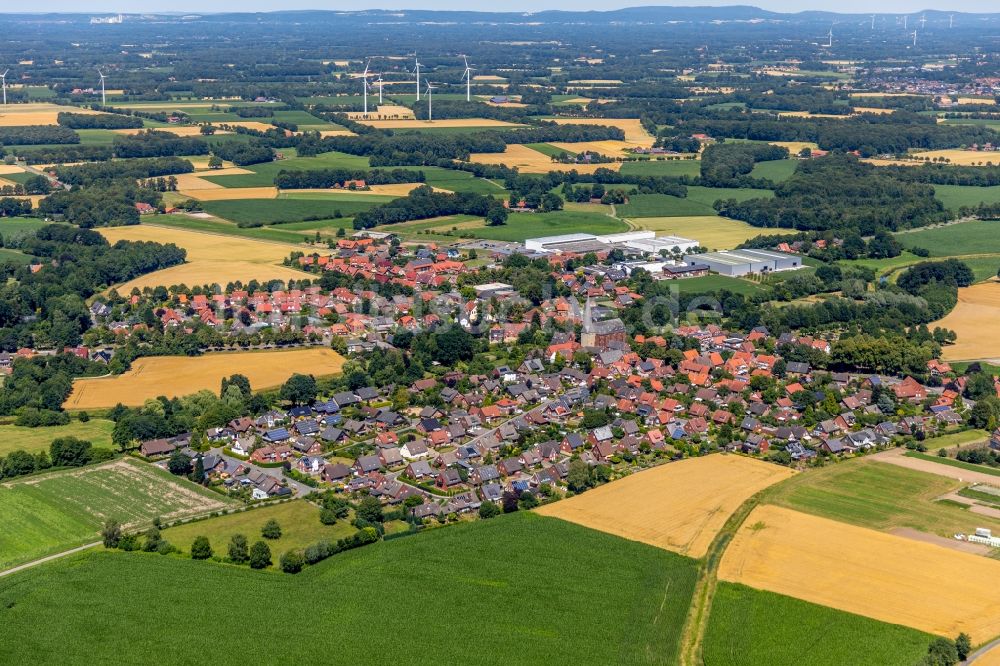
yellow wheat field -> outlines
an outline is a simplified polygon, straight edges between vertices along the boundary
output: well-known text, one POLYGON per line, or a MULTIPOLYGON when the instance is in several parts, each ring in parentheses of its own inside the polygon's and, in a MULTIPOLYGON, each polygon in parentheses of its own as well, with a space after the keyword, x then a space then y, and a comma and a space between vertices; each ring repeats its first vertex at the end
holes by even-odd
POLYGON ((704 247, 714 250, 722 250, 733 249, 747 240, 761 235, 761 229, 741 221, 717 216, 672 216, 670 217, 636 218, 627 220, 635 228, 655 231, 659 235, 675 235, 696 240, 704 247))
POLYGON ((892 623, 901 624, 939 635, 953 636, 964 630, 978 643, 1000 634, 1000 598, 993 585, 984 583, 1000 578, 1000 562, 933 544, 875 531, 770 505, 758 507, 751 513, 725 552, 719 571, 720 578, 892 623))
POLYGON ((222 378, 238 373, 247 376, 254 390, 278 386, 294 373, 311 374, 317 376, 331 375, 340 372, 345 358, 328 348, 309 348, 292 350, 209 354, 199 357, 147 357, 136 360, 128 372, 115 376, 78 379, 74 383, 72 392, 64 406, 69 409, 92 409, 112 407, 119 403, 128 406, 141 406, 146 400, 163 395, 172 398, 191 394, 203 390, 218 391, 222 378))
POLYGON ((769 144, 787 148, 792 155, 795 155, 802 151, 803 148, 808 148, 811 150, 819 150, 818 146, 815 142, 797 141, 770 141, 769 144))
POLYGON ((554 122, 561 124, 598 125, 617 127, 624 130, 624 141, 635 146, 651 147, 655 141, 655 137, 650 135, 641 124, 640 119, 604 118, 553 118, 554 122))
MULTIPOLYGON (((208 163, 210 158, 206 156, 200 157, 191 157, 185 158, 189 160, 196 170, 209 171, 208 163)), ((227 169, 236 167, 234 163, 225 159, 223 162, 223 168, 227 169)), ((213 175, 213 173, 200 174, 203 175, 213 175)))
POLYGON ((344 129, 344 130, 320 130, 320 136, 324 138, 334 136, 354 136, 354 133, 349 130, 344 129))
POLYGON ((204 176, 216 176, 243 175, 252 173, 251 171, 238 167, 225 168, 212 170, 204 172, 180 174, 176 176, 178 190, 201 190, 218 189, 223 188, 223 186, 205 179, 204 176))
POLYGON ((579 173, 592 173, 599 168, 604 168, 616 171, 620 169, 622 163, 588 164, 562 164, 552 161, 551 157, 522 144, 508 144, 504 152, 500 153, 475 153, 470 155, 470 161, 476 163, 499 165, 503 164, 511 168, 516 167, 523 173, 547 173, 551 171, 566 171, 575 170, 579 173))
POLYGON ((880 115, 890 114, 895 112, 895 109, 889 108, 868 107, 854 106, 853 109, 856 114, 866 113, 880 115))
POLYGON ((1000 358, 1000 339, 995 332, 1000 324, 1000 284, 995 279, 985 282, 958 289, 958 302, 955 308, 935 324, 956 331, 957 340, 954 344, 942 346, 942 357, 948 360, 968 360, 1000 358))
POLYGON ((246 128, 264 132, 276 128, 271 124, 258 121, 226 121, 222 124, 246 128))
POLYGON ((943 149, 923 152, 913 153, 913 157, 931 161, 941 158, 945 158, 951 164, 967 166, 985 165, 989 162, 995 165, 1000 164, 1000 152, 993 152, 953 149, 943 149))
POLYGON ((704 555, 714 537, 732 513, 752 494, 794 474, 791 469, 739 456, 720 454, 682 460, 637 473, 570 498, 540 508, 538 513, 559 518, 588 527, 697 558, 704 555))
MULTIPOLYGON (((202 136, 200 126, 170 126, 157 129, 157 131, 167 132, 182 137, 202 136)), ((134 135, 147 130, 143 128, 131 128, 127 129, 117 129, 112 131, 118 134, 129 135, 134 135)), ((220 135, 231 134, 232 132, 217 129, 216 134, 220 135)))
POLYGON ((359 119, 358 122, 381 129, 411 129, 444 128, 485 127, 517 127, 517 124, 498 120, 479 118, 464 118, 433 120, 432 121, 411 119, 402 119, 383 120, 369 119, 359 119))
POLYGON ((0 164, 0 175, 21 173, 24 171, 21 167, 13 165, 0 164))
POLYGON ((112 243, 121 240, 148 241, 164 243, 173 243, 187 251, 186 263, 141 276, 117 287, 121 293, 128 293, 134 288, 179 285, 225 284, 232 281, 301 279, 304 273, 279 264, 293 251, 301 249, 296 245, 143 224, 132 226, 104 228, 99 231, 112 243))
POLYGON ((629 156, 630 150, 635 148, 636 145, 625 141, 609 140, 602 141, 594 141, 574 143, 560 142, 553 142, 548 144, 572 154, 577 154, 583 152, 597 153, 606 156, 615 158, 629 156))
POLYGON ((0 126, 6 127, 13 126, 27 126, 56 125, 58 112, 69 112, 83 114, 95 114, 99 112, 79 107, 64 106, 46 103, 29 103, 27 104, 11 104, 0 108, 0 126))

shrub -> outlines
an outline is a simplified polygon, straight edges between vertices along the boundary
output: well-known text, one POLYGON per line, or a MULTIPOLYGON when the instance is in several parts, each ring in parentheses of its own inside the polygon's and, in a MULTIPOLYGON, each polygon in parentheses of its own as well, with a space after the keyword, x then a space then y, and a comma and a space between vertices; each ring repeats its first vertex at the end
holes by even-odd
POLYGON ((488 519, 500 514, 501 512, 500 508, 492 502, 488 501, 484 501, 480 506, 479 513, 480 518, 488 519))
POLYGON ((332 555, 332 548, 330 543, 326 541, 321 541, 307 547, 304 552, 304 558, 306 562, 311 565, 323 560, 332 555))
POLYGON ((122 538, 121 524, 117 521, 113 520, 107 520, 103 526, 101 532, 102 541, 105 548, 118 548, 122 538))
POLYGON ((283 572, 293 574, 300 572, 304 565, 305 561, 303 555, 300 551, 295 550, 286 552, 280 557, 280 566, 283 572))
POLYGON ((249 560, 249 555, 247 538, 241 534, 236 534, 232 536, 228 549, 228 556, 230 561, 237 564, 246 564, 249 560))
POLYGON ((281 537, 282 531, 278 522, 274 519, 270 519, 263 525, 261 532, 262 536, 267 539, 277 539, 281 537))
POLYGON ((321 523, 325 525, 332 525, 336 524, 337 520, 337 516, 335 511, 327 508, 323 508, 320 512, 319 518, 321 523))

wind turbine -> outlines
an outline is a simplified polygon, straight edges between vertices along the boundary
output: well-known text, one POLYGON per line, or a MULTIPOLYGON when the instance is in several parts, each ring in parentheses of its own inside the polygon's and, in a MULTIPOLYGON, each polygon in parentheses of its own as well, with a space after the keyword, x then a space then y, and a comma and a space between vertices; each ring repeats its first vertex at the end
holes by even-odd
POLYGON ((368 112, 368 104, 367 100, 368 96, 368 76, 370 64, 370 59, 366 64, 362 77, 363 79, 363 113, 367 118, 368 112))
POLYGON ((383 103, 383 82, 382 75, 380 72, 378 78, 376 82, 378 86, 379 94, 379 105, 381 106, 383 103))
POLYGON ((420 72, 421 64, 416 54, 414 55, 415 61, 416 85, 416 101, 420 101, 420 72))
POLYGON ((2 81, 2 90, 3 104, 5 107, 7 103, 6 94, 6 76, 10 69, 3 71, 3 74, 0 74, 0 81, 2 81))
POLYGON ((428 121, 432 121, 432 91, 438 87, 432 86, 429 81, 426 84, 426 94, 428 102, 428 121))
POLYGON ((102 106, 106 106, 105 76, 98 67, 97 71, 100 77, 101 88, 102 98, 102 106))
POLYGON ((875 22, 876 16, 877 15, 873 14, 871 16, 871 30, 874 30, 875 26, 875 22))
POLYGON ((467 57, 463 55, 463 59, 465 64, 465 68, 464 72, 463 77, 466 81, 466 90, 467 102, 471 101, 471 78, 473 69, 469 66, 468 62, 467 57))
POLYGON ((950 15, 949 16, 949 28, 953 28, 953 23, 954 15, 952 14, 950 15))
POLYGON ((907 29, 908 16, 906 15, 904 15, 904 30, 905 32, 908 28, 907 29))
POLYGON ((926 16, 922 14, 920 21, 920 28, 923 29, 925 28, 926 20, 926 16))
POLYGON ((913 42, 913 46, 915 47, 917 43, 917 32, 915 29, 912 34, 913 42))
POLYGON ((828 33, 828 42, 826 46, 828 48, 832 47, 833 34, 832 27, 832 25, 828 33))

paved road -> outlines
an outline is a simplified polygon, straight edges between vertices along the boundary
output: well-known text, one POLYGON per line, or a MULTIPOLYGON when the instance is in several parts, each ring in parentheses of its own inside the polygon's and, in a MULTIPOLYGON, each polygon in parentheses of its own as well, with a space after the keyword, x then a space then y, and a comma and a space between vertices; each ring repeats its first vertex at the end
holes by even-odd
POLYGON ((0 578, 35 566, 98 546, 101 542, 97 541, 72 549, 35 560, 0 572, 0 578))
POLYGON ((228 461, 237 464, 247 465, 253 470, 260 471, 281 481, 287 482, 288 487, 292 489, 298 497, 304 496, 317 489, 304 484, 284 475, 282 468, 261 467, 249 461, 245 461, 225 454, 222 448, 215 448, 210 450, 210 453, 221 456, 228 461))
MULTIPOLYGON (((19 165, 27 171, 36 175, 40 175, 47 178, 51 180, 49 174, 34 166, 29 165, 25 163, 19 163, 19 165)), ((67 184, 62 184, 63 189, 70 190, 71 186, 67 184)))
POLYGON ((997 638, 969 655, 965 661, 960 664, 971 664, 975 662, 985 665, 988 663, 995 663, 1000 662, 1000 638, 997 638), (985 656, 989 653, 988 657, 985 656))

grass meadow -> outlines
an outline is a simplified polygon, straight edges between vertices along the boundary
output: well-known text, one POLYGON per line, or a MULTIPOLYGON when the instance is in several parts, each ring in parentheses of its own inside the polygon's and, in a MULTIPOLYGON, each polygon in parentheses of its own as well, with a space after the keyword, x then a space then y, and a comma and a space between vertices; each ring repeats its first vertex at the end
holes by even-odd
POLYGON ((898 234, 896 237, 904 248, 920 247, 928 250, 933 257, 942 257, 994 253, 1000 253, 1000 221, 971 221, 936 228, 898 234))
POLYGON ((714 595, 707 631, 703 641, 705 666, 736 664, 743 666, 795 666, 806 663, 816 666, 836 666, 867 663, 888 666, 910 666, 917 663, 926 652, 933 636, 911 628, 887 623, 770 592, 758 590, 737 583, 720 582, 714 595))
MULTIPOLYGON (((297 198, 261 199, 245 199, 210 201, 202 202, 204 210, 213 215, 238 223, 262 222, 267 225, 304 221, 309 218, 324 219, 334 219, 337 210, 345 217, 352 217, 356 214, 392 200, 397 197, 370 195, 350 195, 336 196, 316 195, 312 198, 298 198, 297 194, 297 198)), ((349 219, 344 226, 349 226, 349 219)))
POLYGON ((676 663, 681 633, 695 584, 696 562, 662 550, 535 514, 520 513, 467 523, 341 553, 294 576, 143 553, 89 552, 0 579, 0 605, 4 610, 4 632, 0 633, 0 650, 12 663, 57 661, 64 664, 92 664, 96 654, 124 662, 141 661, 151 654, 167 654, 177 663, 203 661, 205 643, 191 638, 212 625, 211 650, 215 664, 242 664, 247 660, 247 633, 273 624, 276 614, 296 621, 282 621, 280 631, 267 630, 268 651, 292 662, 467 662, 473 649, 477 663, 676 663), (225 604, 210 603, 206 590, 224 594, 225 604))
POLYGON ((627 175, 658 176, 672 177, 687 176, 698 176, 700 172, 700 160, 661 160, 651 159, 647 160, 631 161, 623 163, 620 169, 620 173, 627 175))
POLYGON ((1000 186, 985 187, 953 185, 934 185, 935 196, 947 209, 956 210, 963 206, 976 206, 981 203, 990 204, 1000 203, 1000 186))
MULTIPOLYGON (((259 187, 272 186, 276 175, 281 171, 308 170, 331 168, 360 169, 368 169, 368 157, 355 156, 336 152, 330 152, 311 157, 287 157, 286 159, 248 166, 244 168, 254 173, 246 174, 219 176, 206 175, 204 179, 225 187, 239 188, 246 187, 259 187)), ((282 149, 283 153, 289 152, 282 149)))
POLYGON ((96 447, 112 448, 111 436, 114 425, 112 421, 94 418, 86 422, 74 420, 65 425, 45 427, 28 427, 12 425, 0 425, 0 456, 19 449, 34 453, 41 451, 48 451, 52 440, 62 437, 72 436, 89 441, 96 447))

